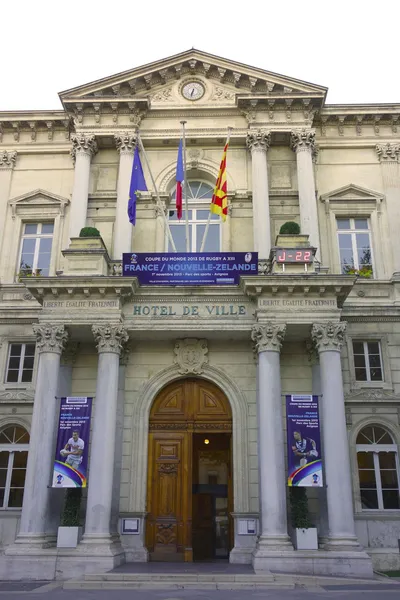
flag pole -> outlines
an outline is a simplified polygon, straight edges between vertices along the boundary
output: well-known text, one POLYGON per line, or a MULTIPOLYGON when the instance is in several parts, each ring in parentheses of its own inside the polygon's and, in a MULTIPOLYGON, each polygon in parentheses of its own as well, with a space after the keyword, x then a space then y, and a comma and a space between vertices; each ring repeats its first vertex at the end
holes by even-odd
MULTIPOLYGON (((208 218, 203 236, 200 252, 203 252, 208 233, 210 223, 211 219, 211 209, 209 212, 208 218)), ((228 127, 228 133, 225 145, 224 147, 229 143, 230 139, 231 133, 233 129, 232 127, 228 127)))
POLYGON ((143 154, 144 159, 151 178, 152 184, 156 194, 157 201, 157 205, 163 217, 166 229, 170 243, 174 252, 177 252, 168 221, 162 205, 158 190, 152 173, 144 146, 139 132, 137 132, 137 139, 143 154))
POLYGON ((183 152, 183 159, 184 181, 184 186, 185 208, 185 232, 186 252, 189 253, 190 251, 190 238, 189 231, 188 208, 188 189, 186 173, 186 148, 185 127, 186 121, 182 120, 181 122, 182 128, 183 152))

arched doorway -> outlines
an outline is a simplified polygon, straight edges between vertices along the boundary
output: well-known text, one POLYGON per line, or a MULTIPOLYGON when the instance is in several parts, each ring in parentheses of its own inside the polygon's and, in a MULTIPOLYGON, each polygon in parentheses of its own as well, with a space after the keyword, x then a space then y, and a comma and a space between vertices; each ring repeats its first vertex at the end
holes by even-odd
POLYGON ((149 427, 146 543, 151 560, 176 561, 211 560, 217 558, 227 558, 232 545, 233 533, 231 514, 233 509, 232 460, 232 416, 229 402, 225 395, 216 385, 201 379, 189 378, 172 382, 158 394, 151 409, 149 427))

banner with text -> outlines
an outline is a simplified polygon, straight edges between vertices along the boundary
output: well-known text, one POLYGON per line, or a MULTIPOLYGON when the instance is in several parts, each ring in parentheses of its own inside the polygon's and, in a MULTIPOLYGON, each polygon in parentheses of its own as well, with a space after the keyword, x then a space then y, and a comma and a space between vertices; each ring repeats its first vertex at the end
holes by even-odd
POLYGON ((323 487, 323 481, 320 428, 318 404, 318 396, 306 395, 286 395, 287 432, 288 470, 288 486, 311 487, 323 487))
POLYGON ((258 253, 246 252, 239 253, 135 253, 123 254, 123 276, 138 277, 140 285, 233 285, 239 283, 240 275, 258 275, 258 253))
POLYGON ((52 487, 65 487, 70 488, 87 486, 87 470, 91 412, 93 399, 90 397, 62 397, 61 401, 58 430, 55 458, 53 470, 53 474, 52 487))

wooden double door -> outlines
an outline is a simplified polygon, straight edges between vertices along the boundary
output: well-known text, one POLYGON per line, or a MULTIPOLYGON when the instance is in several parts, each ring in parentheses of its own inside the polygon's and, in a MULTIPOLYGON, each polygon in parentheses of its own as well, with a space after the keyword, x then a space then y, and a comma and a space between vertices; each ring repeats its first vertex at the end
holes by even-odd
POLYGON ((150 416, 149 433, 146 543, 151 560, 191 562, 195 559, 211 559, 218 556, 218 543, 230 546, 233 533, 230 514, 233 509, 232 458, 231 453, 232 419, 229 401, 219 388, 207 381, 195 378, 180 380, 169 385, 162 390, 154 401, 150 416), (218 537, 222 529, 229 541, 221 542, 218 537))

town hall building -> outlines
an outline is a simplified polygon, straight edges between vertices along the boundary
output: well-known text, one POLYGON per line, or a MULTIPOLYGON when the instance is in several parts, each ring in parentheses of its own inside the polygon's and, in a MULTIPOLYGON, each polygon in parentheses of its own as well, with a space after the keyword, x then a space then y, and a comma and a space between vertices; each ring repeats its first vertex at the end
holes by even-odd
POLYGON ((193 50, 62 92, 60 110, 0 112, 0 577, 48 579, 106 571, 125 562, 225 560, 253 566, 256 573, 279 572, 372 577, 373 570, 399 569, 400 508, 399 485, 400 400, 400 104, 333 105, 326 102, 327 88, 193 50), (227 155, 228 217, 211 215, 204 253, 258 253, 258 274, 241 274, 238 284, 196 285, 145 284, 121 270, 123 253, 173 253, 168 228, 178 252, 199 253, 228 129, 232 127, 227 155), (289 503, 286 395, 318 396, 324 485, 307 489, 310 517, 319 537, 315 550, 296 547, 289 503), (81 509, 82 536, 76 548, 56 547, 65 490, 51 487, 61 397, 93 397, 87 483, 81 509), (148 191, 138 191, 135 227, 126 216, 137 133, 147 156, 140 152, 148 191), (177 152, 184 120, 186 124, 186 210, 179 221, 175 204, 177 152), (280 235, 281 225, 296 221, 300 234, 280 235), (101 237, 79 237, 84 227, 98 228, 101 237))

